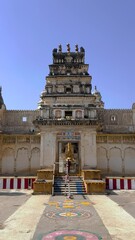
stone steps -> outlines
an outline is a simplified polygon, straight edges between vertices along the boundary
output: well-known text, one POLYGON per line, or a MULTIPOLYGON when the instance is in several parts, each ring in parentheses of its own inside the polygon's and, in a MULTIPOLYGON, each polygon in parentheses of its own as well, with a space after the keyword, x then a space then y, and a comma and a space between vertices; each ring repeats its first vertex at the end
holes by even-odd
POLYGON ((70 176, 69 179, 68 178, 66 183, 65 178, 64 176, 60 177, 55 177, 54 186, 54 194, 57 195, 63 195, 68 194, 69 190, 70 187, 70 193, 73 194, 77 195, 78 194, 84 194, 82 195, 86 194, 86 192, 85 188, 84 183, 81 177, 75 176, 70 176))

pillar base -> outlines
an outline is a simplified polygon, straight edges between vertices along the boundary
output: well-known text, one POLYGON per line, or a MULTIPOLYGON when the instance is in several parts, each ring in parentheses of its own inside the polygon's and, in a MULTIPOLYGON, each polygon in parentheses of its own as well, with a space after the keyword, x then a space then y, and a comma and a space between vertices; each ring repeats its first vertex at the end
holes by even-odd
POLYGON ((33 186, 33 194, 52 194, 53 177, 53 170, 51 169, 40 169, 42 170, 38 170, 37 173, 37 179, 34 181, 33 186))
POLYGON ((105 193, 106 187, 106 183, 102 180, 88 180, 84 181, 84 182, 87 194, 96 193, 105 193))

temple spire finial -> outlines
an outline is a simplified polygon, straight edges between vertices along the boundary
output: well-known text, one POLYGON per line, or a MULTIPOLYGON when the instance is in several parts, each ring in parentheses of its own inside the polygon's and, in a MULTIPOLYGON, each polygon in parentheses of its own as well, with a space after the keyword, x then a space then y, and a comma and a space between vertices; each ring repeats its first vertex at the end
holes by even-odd
POLYGON ((0 86, 0 109, 6 109, 6 107, 3 100, 2 93, 2 86, 0 86))
POLYGON ((67 47, 67 52, 70 52, 70 44, 68 42, 67 47))
POLYGON ((62 46, 63 45, 59 44, 58 49, 59 52, 62 52, 62 46))
POLYGON ((78 44, 76 44, 75 47, 75 51, 78 52, 78 44))

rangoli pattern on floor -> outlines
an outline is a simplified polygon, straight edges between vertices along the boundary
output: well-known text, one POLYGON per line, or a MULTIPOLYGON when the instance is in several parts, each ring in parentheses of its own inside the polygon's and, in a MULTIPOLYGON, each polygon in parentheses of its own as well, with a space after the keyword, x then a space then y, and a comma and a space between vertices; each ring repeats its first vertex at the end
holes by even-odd
POLYGON ((64 209, 68 208, 66 209, 70 208, 68 209, 73 208, 71 209, 76 208, 80 208, 82 206, 87 206, 94 205, 95 203, 87 201, 80 201, 68 200, 64 200, 66 201, 61 202, 63 201, 59 202, 55 201, 51 201, 49 202, 49 206, 53 206, 57 208, 66 208, 64 209))
POLYGON ((103 239, 96 234, 88 232, 83 231, 71 230, 58 230, 60 231, 56 231, 49 233, 41 238, 43 239, 41 240, 100 240, 103 239))
POLYGON ((58 218, 60 219, 61 217, 61 220, 67 219, 71 220, 74 219, 75 221, 76 217, 78 220, 78 218, 85 219, 83 218, 88 218, 92 217, 92 214, 90 212, 86 211, 80 211, 70 210, 72 211, 68 210, 70 211, 58 212, 53 211, 49 212, 46 212, 45 215, 46 217, 50 218, 54 219, 53 218, 57 219, 58 218))

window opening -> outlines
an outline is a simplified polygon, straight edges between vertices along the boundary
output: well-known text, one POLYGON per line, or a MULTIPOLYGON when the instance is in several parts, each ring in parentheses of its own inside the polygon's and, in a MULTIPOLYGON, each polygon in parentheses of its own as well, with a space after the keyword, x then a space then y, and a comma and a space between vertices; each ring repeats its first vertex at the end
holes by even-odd
POLYGON ((27 117, 24 117, 23 115, 22 120, 23 122, 27 122, 27 117))
POLYGON ((72 111, 65 111, 65 118, 67 119, 71 119, 72 117, 72 111))

